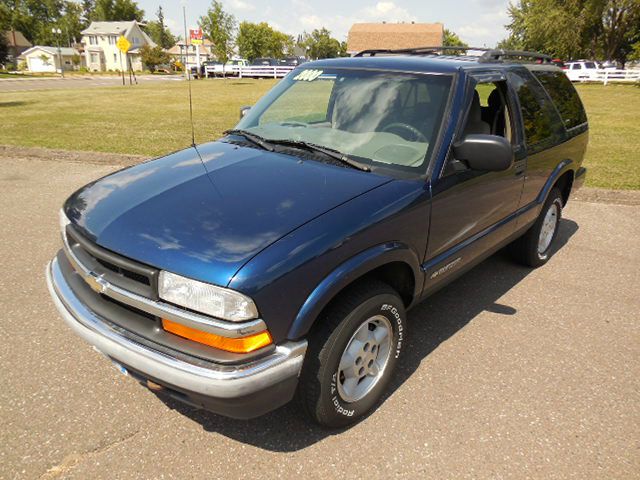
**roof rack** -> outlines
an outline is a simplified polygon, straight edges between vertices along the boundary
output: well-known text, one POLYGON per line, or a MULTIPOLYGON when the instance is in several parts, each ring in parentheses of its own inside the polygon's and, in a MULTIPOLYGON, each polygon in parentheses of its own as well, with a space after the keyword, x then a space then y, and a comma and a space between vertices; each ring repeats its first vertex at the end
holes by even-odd
POLYGON ((440 55, 444 52, 448 51, 452 51, 454 56, 461 51, 465 52, 474 51, 485 52, 481 55, 475 56, 480 63, 489 63, 502 62, 506 57, 515 58, 528 58, 537 60, 543 63, 551 63, 552 57, 548 55, 536 52, 515 50, 493 49, 482 47, 450 46, 432 46, 430 47, 422 47, 403 49, 371 49, 358 52, 355 57, 373 56, 380 55, 440 55))

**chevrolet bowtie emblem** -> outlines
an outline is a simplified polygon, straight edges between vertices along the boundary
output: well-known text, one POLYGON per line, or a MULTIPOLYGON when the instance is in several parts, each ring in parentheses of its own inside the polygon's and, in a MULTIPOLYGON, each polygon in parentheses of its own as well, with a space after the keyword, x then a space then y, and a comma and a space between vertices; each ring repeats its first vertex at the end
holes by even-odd
POLYGON ((93 274, 86 276, 85 279, 86 283, 97 293, 103 293, 106 288, 106 284, 104 280, 103 280, 101 276, 97 276, 93 274))

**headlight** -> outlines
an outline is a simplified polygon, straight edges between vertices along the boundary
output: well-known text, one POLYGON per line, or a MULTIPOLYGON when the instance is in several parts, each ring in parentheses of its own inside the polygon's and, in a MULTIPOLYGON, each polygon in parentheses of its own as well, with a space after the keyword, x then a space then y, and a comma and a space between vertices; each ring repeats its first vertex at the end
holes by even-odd
POLYGON ((166 301, 203 313, 219 318, 231 321, 242 321, 258 318, 257 309, 253 301, 243 294, 224 288, 190 279, 162 270, 159 275, 159 296, 166 301))

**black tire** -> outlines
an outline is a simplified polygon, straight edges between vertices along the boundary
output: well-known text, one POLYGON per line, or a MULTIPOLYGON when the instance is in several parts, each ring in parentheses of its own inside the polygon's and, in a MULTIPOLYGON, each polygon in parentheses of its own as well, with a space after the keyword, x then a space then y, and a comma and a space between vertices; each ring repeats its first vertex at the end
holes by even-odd
POLYGON ((309 345, 299 382, 298 399, 303 409, 312 420, 323 426, 335 428, 347 426, 357 422, 378 404, 388 384, 401 353, 406 336, 406 314, 403 301, 393 289, 383 282, 374 280, 359 283, 343 292, 321 316, 309 338, 309 345), (338 377, 338 369, 342 355, 355 332, 366 322, 378 315, 386 317, 391 325, 390 352, 386 365, 376 383, 364 397, 356 401, 348 402, 342 398, 336 382, 341 381, 338 377))
POLYGON ((553 246, 558 234, 563 205, 562 196, 560 190, 554 187, 550 192, 537 220, 525 233, 522 237, 518 238, 511 246, 511 252, 516 261, 524 265, 536 268, 545 264, 549 259, 553 246), (548 212, 552 207, 556 209, 555 227, 551 241, 548 246, 544 251, 540 252, 538 246, 543 224, 548 212))

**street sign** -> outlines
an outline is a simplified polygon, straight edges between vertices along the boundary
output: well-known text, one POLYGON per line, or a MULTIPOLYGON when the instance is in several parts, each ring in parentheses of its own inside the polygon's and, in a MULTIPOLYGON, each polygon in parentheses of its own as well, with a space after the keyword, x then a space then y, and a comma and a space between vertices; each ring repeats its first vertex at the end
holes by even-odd
POLYGON ((191 44, 194 45, 201 45, 203 42, 203 34, 202 29, 198 28, 199 29, 190 29, 190 36, 191 44))
POLYGON ((122 35, 118 38, 116 45, 117 47, 121 52, 126 54, 131 47, 131 43, 122 35))

